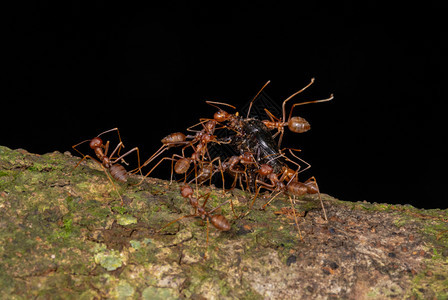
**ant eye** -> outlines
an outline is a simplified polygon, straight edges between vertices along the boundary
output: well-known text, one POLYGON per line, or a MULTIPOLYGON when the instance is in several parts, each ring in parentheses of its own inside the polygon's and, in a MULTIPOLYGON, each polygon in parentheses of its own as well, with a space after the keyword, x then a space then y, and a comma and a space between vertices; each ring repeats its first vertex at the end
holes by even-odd
POLYGON ((90 144, 89 144, 91 149, 94 149, 102 146, 103 142, 100 137, 96 137, 91 140, 90 144))

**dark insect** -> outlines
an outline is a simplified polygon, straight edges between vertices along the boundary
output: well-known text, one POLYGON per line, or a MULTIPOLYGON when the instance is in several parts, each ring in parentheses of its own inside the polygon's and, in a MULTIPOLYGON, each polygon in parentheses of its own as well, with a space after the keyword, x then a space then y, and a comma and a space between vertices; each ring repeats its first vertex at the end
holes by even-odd
MULTIPOLYGON (((264 111, 267 118, 263 119, 252 117, 251 110, 257 98, 270 81, 266 83, 250 102, 247 114, 243 116, 237 112, 231 113, 225 110, 236 110, 234 106, 222 102, 206 101, 207 104, 217 108, 212 119, 200 119, 200 122, 186 129, 192 134, 174 133, 162 139, 162 145, 141 167, 147 166, 167 150, 176 147, 181 147, 180 152, 160 158, 144 177, 148 176, 165 160, 171 161, 171 179, 174 173, 182 175, 184 183, 195 183, 197 187, 207 182, 211 184, 213 176, 220 174, 224 190, 227 175, 233 177, 230 189, 235 188, 238 183, 241 189, 251 191, 254 195, 247 212, 248 214, 262 189, 270 193, 270 200, 262 207, 264 208, 280 193, 288 194, 292 205, 292 198, 309 194, 318 194, 321 202, 325 218, 327 218, 316 179, 312 177, 304 182, 299 181, 298 175, 311 166, 292 152, 298 149, 281 148, 285 127, 295 133, 303 133, 310 130, 311 126, 304 118, 297 116, 292 116, 295 106, 313 103, 327 102, 333 99, 333 95, 325 99, 296 103, 290 107, 288 118, 286 112, 286 103, 313 84, 314 78, 310 83, 300 90, 284 100, 282 104, 281 117, 277 117, 265 107, 264 111), (228 147, 232 150, 225 154, 220 154, 219 150, 228 147)), ((189 200, 190 204, 195 210, 194 214, 182 217, 167 224, 164 228, 186 217, 200 217, 210 223, 218 229, 224 231, 230 229, 230 224, 223 216, 213 213, 216 208, 208 212, 205 208, 208 199, 207 195, 202 206, 198 204, 198 198, 192 197, 193 193, 190 185, 184 185, 181 191, 182 195, 189 200)))
MULTIPOLYGON (((247 152, 252 153, 258 164, 268 164, 274 169, 273 173, 279 173, 286 167, 283 153, 280 147, 284 132, 284 127, 287 126, 292 132, 301 133, 308 131, 310 127, 309 123, 303 118, 299 117, 292 117, 293 108, 299 105, 329 101, 333 99, 333 95, 326 99, 305 102, 293 104, 290 110, 288 120, 286 120, 286 103, 291 99, 306 89, 314 82, 314 77, 309 84, 283 101, 282 108, 282 118, 281 120, 272 115, 267 109, 266 112, 271 120, 260 120, 253 118, 249 118, 252 106, 257 97, 269 83, 269 80, 250 102, 246 118, 244 118, 237 113, 231 114, 219 107, 225 105, 234 108, 233 106, 225 103, 207 101, 205 102, 219 109, 213 116, 216 121, 225 125, 224 127, 230 134, 220 140, 227 142, 233 149, 237 153, 242 154, 247 152), (273 136, 270 131, 276 129, 278 130, 273 136), (274 139, 279 135, 278 144, 274 139)), ((254 181, 254 174, 258 168, 252 168, 248 171, 249 185, 252 190, 256 189, 254 181)))

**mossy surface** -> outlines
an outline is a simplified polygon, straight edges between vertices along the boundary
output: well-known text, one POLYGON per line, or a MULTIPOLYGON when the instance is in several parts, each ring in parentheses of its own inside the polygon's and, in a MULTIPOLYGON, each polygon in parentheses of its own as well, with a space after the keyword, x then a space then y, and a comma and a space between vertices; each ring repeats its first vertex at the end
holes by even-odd
MULTIPOLYGON (((73 170, 80 158, 57 152, 39 155, 0 146, 0 299, 97 299, 102 298, 125 299, 168 299, 191 298, 223 299, 334 298, 377 299, 412 297, 423 298, 448 298, 448 210, 422 210, 409 206, 341 201, 323 194, 329 220, 324 222, 319 202, 312 198, 301 199, 294 204, 300 227, 300 234, 294 221, 288 198, 279 195, 265 210, 258 209, 269 200, 260 196, 249 214, 243 218, 235 218, 230 205, 226 203, 217 211, 231 221, 232 229, 227 232, 220 232, 210 225, 208 248, 205 222, 198 218, 185 218, 161 230, 168 222, 192 213, 189 203, 179 195, 179 184, 151 178, 140 185, 111 183, 101 166, 88 160, 73 170)), ((210 209, 232 198, 236 215, 245 213, 252 197, 239 190, 224 193, 219 189, 205 187, 198 190, 200 195, 211 193, 206 206, 210 209)), ((130 177, 130 184, 140 179, 130 177)))

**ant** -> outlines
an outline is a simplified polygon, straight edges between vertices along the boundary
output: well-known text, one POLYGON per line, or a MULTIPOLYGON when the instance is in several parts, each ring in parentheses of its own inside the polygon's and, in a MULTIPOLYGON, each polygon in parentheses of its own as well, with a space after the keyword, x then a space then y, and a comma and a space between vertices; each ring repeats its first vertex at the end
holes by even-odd
POLYGON ((298 182, 298 174, 306 170, 312 166, 294 154, 292 150, 299 151, 296 149, 288 149, 291 155, 308 165, 304 170, 300 170, 300 165, 288 158, 284 155, 286 160, 297 165, 298 169, 295 171, 285 165, 285 166, 280 174, 276 174, 271 166, 267 164, 262 164, 257 172, 261 176, 268 179, 270 183, 265 182, 257 179, 256 182, 259 186, 257 193, 262 188, 278 193, 262 206, 263 210, 276 196, 282 192, 287 192, 295 198, 296 196, 300 197, 306 194, 318 194, 325 220, 328 221, 327 215, 316 179, 314 176, 303 182, 298 182))
POLYGON ((247 172, 248 167, 254 165, 256 166, 252 168, 258 168, 258 165, 252 153, 247 151, 242 154, 238 156, 232 156, 225 160, 222 164, 222 169, 227 172, 231 174, 234 178, 234 180, 231 186, 230 190, 234 189, 238 180, 242 190, 250 190, 249 184, 250 180, 249 176, 247 172), (244 176, 246 183, 246 188, 243 187, 242 180, 244 176), (244 168, 243 170, 237 165, 241 164, 244 168))
MULTIPOLYGON (((202 205, 199 204, 199 199, 205 196, 200 196, 197 198, 193 196, 194 191, 187 183, 181 187, 181 194, 184 198, 189 200, 190 205, 194 208, 194 213, 190 215, 185 215, 181 217, 170 222, 161 228, 160 228, 158 232, 171 225, 185 218, 195 217, 199 217, 203 220, 206 220, 207 225, 206 230, 206 249, 208 249, 209 233, 209 222, 217 229, 221 231, 228 231, 232 228, 229 222, 222 214, 213 214, 213 212, 226 203, 230 201, 230 200, 223 203, 211 210, 207 211, 205 207, 211 193, 206 194, 204 201, 202 205)), ((206 253, 204 256, 206 257, 206 253)))
MULTIPOLYGON (((123 182, 127 182, 128 176, 129 174, 126 170, 122 165, 117 162, 120 161, 127 164, 123 158, 133 152, 137 150, 138 164, 140 169, 140 158, 138 146, 132 149, 122 155, 119 154, 121 149, 125 147, 121 139, 120 134, 118 128, 114 128, 109 130, 102 132, 92 139, 85 140, 77 144, 72 146, 72 148, 83 156, 83 157, 77 164, 74 168, 75 170, 85 159, 89 158, 101 165, 106 174, 108 178, 116 189, 115 185, 110 177, 111 175, 116 181, 123 182), (115 149, 113 150, 109 156, 108 155, 109 146, 110 142, 108 140, 104 145, 104 143, 100 136, 107 133, 111 132, 116 131, 118 136, 119 142, 115 149), (89 145, 92 150, 94 150, 96 156, 98 160, 89 155, 85 155, 80 151, 76 147, 86 142, 90 142, 89 145), (110 175, 106 172, 106 168, 109 171, 110 175), (115 153, 118 157, 114 157, 115 153)), ((123 205, 123 200, 121 195, 117 192, 120 196, 121 200, 121 205, 123 205)))
MULTIPOLYGON (((290 110, 288 120, 286 120, 286 111, 285 107, 287 102, 291 99, 297 95, 301 93, 314 83, 315 79, 313 77, 308 85, 296 92, 283 101, 282 106, 282 118, 281 120, 273 115, 269 110, 265 109, 265 111, 271 120, 265 120, 261 121, 271 130, 277 129, 277 133, 273 134, 273 138, 280 134, 278 143, 278 147, 280 148, 284 133, 284 127, 288 126, 289 130, 295 133, 303 133, 311 129, 311 127, 307 120, 301 117, 296 116, 292 118, 292 114, 294 107, 307 104, 325 102, 332 100, 334 97, 332 93, 329 98, 298 103, 293 104, 290 110)), ((249 116, 252 105, 261 91, 260 91, 255 98, 251 101, 247 115, 247 119, 249 116)), ((263 86, 262 90, 271 82, 269 81, 263 86)))
MULTIPOLYGON (((217 122, 215 120, 201 119, 199 123, 189 127, 187 130, 197 133, 194 135, 185 135, 182 133, 175 133, 169 135, 162 140, 163 145, 142 165, 142 167, 146 166, 162 153, 172 147, 175 146, 185 145, 182 149, 182 155, 174 154, 170 157, 163 157, 154 165, 150 171, 146 173, 142 180, 151 174, 157 166, 165 160, 172 160, 171 175, 171 181, 172 183, 173 171, 178 174, 185 174, 185 181, 187 176, 187 172, 190 168, 191 163, 194 163, 195 176, 196 180, 200 176, 203 178, 205 176, 197 175, 197 162, 199 165, 200 169, 210 173, 210 166, 208 169, 203 167, 204 162, 211 159, 207 146, 210 143, 214 142, 219 143, 214 135, 215 127, 217 122), (192 147, 193 152, 190 157, 185 156, 185 148, 192 147), (198 125, 202 125, 203 129, 201 130, 195 130, 191 129, 198 125)), ((211 163, 215 160, 209 162, 211 163)))

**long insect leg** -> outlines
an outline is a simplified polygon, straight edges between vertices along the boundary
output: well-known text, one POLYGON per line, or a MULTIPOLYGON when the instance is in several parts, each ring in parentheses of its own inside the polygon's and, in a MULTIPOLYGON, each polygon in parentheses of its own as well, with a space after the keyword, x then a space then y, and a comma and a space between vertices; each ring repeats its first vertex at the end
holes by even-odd
POLYGON ((156 170, 157 166, 165 160, 173 160, 171 161, 175 160, 171 157, 162 157, 164 158, 160 159, 158 163, 147 173, 146 173, 140 181, 139 183, 135 184, 136 185, 140 185, 154 170, 155 168, 156 170))
POLYGON ((194 217, 198 216, 195 214, 191 215, 185 215, 178 218, 172 221, 160 228, 157 232, 158 233, 164 229, 165 228, 185 218, 194 217))
MULTIPOLYGON (((134 147, 134 148, 130 150, 124 154, 123 154, 114 160, 112 163, 115 163, 120 160, 123 160, 124 157, 135 151, 137 152, 138 168, 137 168, 141 175, 143 176, 142 172, 141 171, 142 168, 140 164, 140 156, 139 149, 138 147, 134 147)), ((112 152, 111 156, 111 158, 113 154, 112 152)))
POLYGON ((325 221, 329 221, 328 220, 325 207, 323 203, 320 191, 316 178, 314 176, 307 180, 308 182, 309 180, 313 181, 316 186, 319 198, 319 200, 321 204, 325 220, 325 221))
POLYGON ((114 189, 118 195, 119 195, 121 204, 119 205, 123 206, 124 202, 124 201, 116 186, 111 177, 108 173, 106 169, 102 164, 101 166, 107 177, 111 183, 114 189))
MULTIPOLYGON (((326 102, 332 100, 334 97, 333 93, 332 95, 331 93, 329 98, 327 98, 318 100, 314 100, 305 102, 297 103, 293 104, 290 110, 290 115, 289 113, 288 121, 290 120, 292 116, 292 112, 294 108, 294 107, 307 104, 317 103, 326 102)), ((284 121, 285 123, 285 120, 284 121)))
POLYGON ((314 83, 315 79, 313 78, 312 78, 309 84, 308 83, 305 87, 298 91, 293 94, 286 99, 284 101, 282 104, 282 122, 285 122, 286 118, 286 113, 285 108, 286 102, 287 102, 294 97, 302 92, 314 83))
POLYGON ((294 206, 293 202, 290 196, 289 195, 289 199, 290 201, 291 207, 294 217, 295 222, 299 235, 301 241, 303 242, 303 238, 301 232, 298 222, 298 220, 294 206))
POLYGON ((73 173, 73 170, 77 168, 85 159, 89 158, 101 165, 102 165, 101 162, 100 162, 94 158, 89 155, 85 155, 83 154, 82 153, 83 157, 76 165, 73 169, 72 171, 73 173))
MULTIPOLYGON (((122 141, 120 133, 118 129, 119 128, 113 128, 108 130, 107 130, 97 135, 97 137, 101 136, 101 135, 114 131, 118 132, 117 133, 118 138, 119 140, 119 144, 117 144, 122 146, 118 147, 117 145, 118 150, 117 154, 119 157, 121 149, 125 147, 122 141)), ((106 144, 106 148, 105 152, 107 156, 107 150, 109 142, 109 140, 106 144)))

